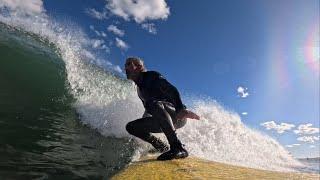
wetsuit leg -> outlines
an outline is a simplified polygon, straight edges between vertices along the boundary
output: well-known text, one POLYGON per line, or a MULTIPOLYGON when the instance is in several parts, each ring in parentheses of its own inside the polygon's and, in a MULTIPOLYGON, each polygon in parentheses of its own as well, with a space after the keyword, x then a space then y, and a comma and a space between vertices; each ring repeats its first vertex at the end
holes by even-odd
POLYGON ((164 143, 159 139, 152 135, 151 133, 160 133, 164 132, 169 142, 170 146, 180 146, 181 142, 179 141, 174 129, 183 127, 186 123, 186 120, 179 120, 175 119, 176 114, 174 108, 168 103, 160 101, 156 101, 149 105, 147 109, 151 116, 152 117, 146 117, 130 122, 126 125, 126 130, 131 134, 139 138, 152 144, 158 150, 162 151, 166 148, 164 143))
MULTIPOLYGON (((185 158, 189 155, 188 154, 187 150, 185 149, 180 141, 177 137, 175 130, 175 128, 172 121, 173 121, 168 111, 169 111, 166 107, 164 102, 159 101, 153 102, 146 107, 148 112, 150 112, 154 118, 158 120, 161 128, 162 130, 165 134, 169 142, 170 146, 170 150, 163 153, 159 156, 158 155, 157 160, 168 160, 181 158, 185 158)), ((176 119, 175 119, 175 121, 181 121, 176 119)), ((182 123, 182 127, 185 123, 185 121, 183 125, 182 123)))
POLYGON ((145 118, 138 119, 134 121, 129 122, 126 126, 126 130, 131 134, 153 145, 154 148, 161 152, 164 152, 168 150, 168 146, 163 142, 159 139, 151 134, 152 133, 158 133, 162 132, 161 128, 159 124, 158 120, 152 117, 143 117, 145 118))
POLYGON ((187 120, 185 119, 181 119, 179 120, 175 118, 177 114, 175 110, 175 109, 172 104, 167 102, 163 102, 163 104, 165 108, 165 109, 170 115, 172 119, 173 124, 176 130, 177 129, 178 129, 184 126, 187 122, 187 120))
POLYGON ((170 147, 179 146, 181 146, 181 143, 177 137, 175 130, 175 128, 173 124, 172 119, 170 115, 167 111, 165 107, 163 102, 159 101, 152 101, 154 102, 149 102, 146 107, 148 112, 152 115, 152 118, 156 119, 161 129, 164 133, 167 138, 170 145, 170 147))
POLYGON ((147 137, 151 135, 151 133, 158 133, 162 132, 160 125, 155 118, 151 117, 144 117, 130 122, 126 125, 126 129, 129 133, 142 139, 145 140, 146 138, 147 137))

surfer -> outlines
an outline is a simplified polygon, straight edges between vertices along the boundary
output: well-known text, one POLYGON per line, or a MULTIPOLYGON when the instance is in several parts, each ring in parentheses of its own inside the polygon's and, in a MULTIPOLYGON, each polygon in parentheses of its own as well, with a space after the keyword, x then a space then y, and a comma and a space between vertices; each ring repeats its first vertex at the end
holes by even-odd
POLYGON ((187 157, 188 153, 184 146, 178 138, 175 130, 182 127, 186 124, 186 118, 196 119, 199 120, 199 116, 192 112, 186 109, 186 105, 183 105, 178 90, 171 84, 159 73, 155 71, 147 71, 142 60, 136 57, 130 57, 126 59, 125 68, 127 79, 133 80, 137 87, 138 95, 142 102, 145 108, 145 112, 142 118, 129 122, 126 126, 126 130, 131 134, 149 143, 158 151, 162 153, 157 159, 160 160, 167 160, 187 157), (170 145, 170 151, 168 146, 158 138, 150 133, 164 133, 170 145))

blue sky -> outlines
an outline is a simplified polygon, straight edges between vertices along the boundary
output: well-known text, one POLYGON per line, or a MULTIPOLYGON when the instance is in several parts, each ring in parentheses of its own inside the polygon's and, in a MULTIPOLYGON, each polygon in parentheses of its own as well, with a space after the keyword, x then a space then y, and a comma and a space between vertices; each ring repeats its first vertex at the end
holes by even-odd
MULTIPOLYGON (((238 113, 246 125, 252 128, 257 129, 275 138, 297 157, 308 157, 319 156, 319 4, 318 0, 277 0, 260 1, 252 0, 230 1, 217 1, 205 0, 199 1, 147 0, 125 1, 107 0, 71 0, 67 1, 43 0, 43 8, 46 14, 60 22, 68 24, 74 24, 88 35, 93 40, 92 48, 99 56, 115 65, 122 67, 127 56, 138 56, 144 59, 148 69, 159 71, 185 95, 200 96, 208 96, 217 101, 228 109, 238 113)), ((32 0, 36 2, 42 0, 32 0)))

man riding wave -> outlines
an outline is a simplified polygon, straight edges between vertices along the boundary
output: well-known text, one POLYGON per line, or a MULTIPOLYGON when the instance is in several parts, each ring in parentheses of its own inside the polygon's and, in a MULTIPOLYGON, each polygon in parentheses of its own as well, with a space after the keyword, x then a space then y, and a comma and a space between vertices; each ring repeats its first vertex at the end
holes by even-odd
POLYGON ((178 90, 171 84, 159 73, 155 71, 146 71, 143 61, 139 58, 131 57, 126 60, 125 67, 127 78, 133 81, 137 86, 138 95, 142 102, 145 108, 145 112, 142 118, 129 122, 126 126, 126 130, 131 134, 149 143, 158 151, 162 153, 157 159, 160 160, 167 160, 187 157, 188 153, 179 139, 176 134, 176 129, 183 127, 186 123, 186 118, 196 119, 199 120, 199 116, 192 112, 186 109, 186 107, 182 102, 178 90), (170 145, 170 150, 166 144, 150 133, 164 133, 170 145))

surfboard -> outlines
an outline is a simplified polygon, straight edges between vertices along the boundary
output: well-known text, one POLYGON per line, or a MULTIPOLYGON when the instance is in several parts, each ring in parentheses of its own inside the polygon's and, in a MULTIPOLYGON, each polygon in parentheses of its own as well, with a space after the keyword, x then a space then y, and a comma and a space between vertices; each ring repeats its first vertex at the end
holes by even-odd
POLYGON ((320 176, 319 174, 295 173, 287 173, 272 171, 262 170, 231 165, 215 162, 205 160, 194 157, 190 157, 183 159, 178 159, 167 161, 157 161, 155 156, 144 156, 138 162, 134 162, 129 165, 124 169, 110 179, 117 180, 122 180, 151 179, 185 179, 315 179, 319 180, 320 176))

